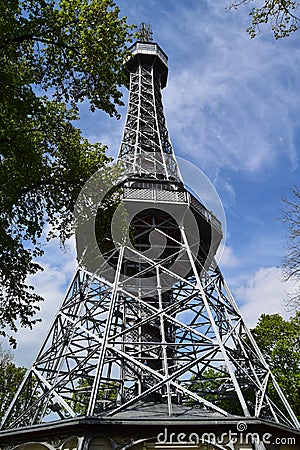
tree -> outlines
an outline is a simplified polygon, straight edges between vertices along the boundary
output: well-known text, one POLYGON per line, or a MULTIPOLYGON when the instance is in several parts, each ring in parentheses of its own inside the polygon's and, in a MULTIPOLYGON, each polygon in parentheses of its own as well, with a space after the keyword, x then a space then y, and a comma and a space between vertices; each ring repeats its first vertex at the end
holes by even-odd
POLYGON ((0 423, 8 407, 14 396, 16 391, 24 376, 26 369, 22 367, 16 367, 12 360, 13 358, 11 352, 3 350, 2 346, 0 344, 0 406, 0 423))
POLYGON ((252 333, 263 355, 275 377, 296 415, 300 418, 300 312, 297 312, 296 315, 289 320, 285 320, 278 314, 268 315, 262 314, 256 326, 252 331, 252 333))
MULTIPOLYGON (((80 378, 77 383, 76 392, 73 398, 70 402, 70 406, 73 408, 74 412, 78 415, 87 415, 88 406, 90 399, 92 388, 93 379, 88 379, 80 378)), ((120 388, 119 382, 110 381, 106 383, 101 383, 98 390, 97 400, 98 408, 101 404, 101 409, 105 409, 106 405, 112 402, 116 402, 120 388)))
MULTIPOLYGON (((192 383, 189 388, 210 402, 234 415, 243 415, 243 411, 238 398, 233 391, 233 387, 230 381, 230 375, 226 367, 220 366, 214 369, 210 368, 205 369, 201 375, 201 379, 199 381, 194 377, 191 378, 192 383)), ((244 392, 244 396, 249 397, 249 388, 244 392)), ((254 393, 252 390, 250 394, 253 398, 254 393)), ((188 402, 193 404, 193 399, 188 402)))
MULTIPOLYGON (((269 315, 262 314, 256 326, 251 332, 265 359, 274 375, 276 380, 296 415, 300 418, 300 311, 295 316, 288 321, 283 319, 279 314, 269 315)), ((243 415, 243 411, 236 395, 230 396, 230 390, 232 387, 228 380, 230 376, 226 367, 219 366, 214 368, 206 368, 199 379, 192 377, 189 384, 189 388, 217 406, 226 410, 232 414, 239 415, 243 415)), ((243 389, 243 394, 246 401, 255 406, 255 393, 252 385, 246 383, 243 389)), ((268 395, 275 405, 281 406, 281 400, 275 390, 273 384, 268 385, 268 395)), ((238 373, 235 374, 239 377, 238 373)))
POLYGON ((288 241, 288 245, 286 249, 286 253, 284 257, 282 266, 283 270, 283 275, 285 280, 294 280, 296 283, 296 287, 294 292, 288 294, 286 301, 286 305, 288 309, 293 311, 299 309, 300 309, 300 188, 298 187, 291 190, 294 197, 290 200, 286 198, 282 199, 285 206, 282 219, 289 227, 288 241))
POLYGON ((119 9, 112 0, 0 0, 0 214, 0 334, 7 335, 7 329, 16 331, 18 325, 30 327, 36 322, 36 312, 41 299, 26 282, 26 277, 42 269, 35 259, 43 254, 42 238, 46 223, 52 231, 48 234, 48 239, 59 238, 62 245, 71 233, 71 220, 73 207, 79 192, 87 179, 100 167, 108 162, 103 145, 89 143, 73 123, 78 117, 78 104, 84 100, 88 101, 91 110, 102 109, 110 115, 118 117, 117 106, 122 104, 120 87, 124 80, 122 64, 128 53, 127 44, 131 39, 131 29, 126 22, 126 18, 119 18, 119 9))
MULTIPOLYGON (((256 37, 260 32, 260 25, 266 24, 270 24, 271 28, 276 39, 286 37, 299 29, 300 17, 295 13, 299 6, 299 1, 291 0, 263 0, 263 5, 260 7, 256 7, 252 8, 249 14, 251 18, 252 22, 251 26, 247 28, 247 31, 252 38, 256 37)), ((228 7, 236 9, 243 5, 251 4, 252 0, 241 0, 232 4, 228 7)))

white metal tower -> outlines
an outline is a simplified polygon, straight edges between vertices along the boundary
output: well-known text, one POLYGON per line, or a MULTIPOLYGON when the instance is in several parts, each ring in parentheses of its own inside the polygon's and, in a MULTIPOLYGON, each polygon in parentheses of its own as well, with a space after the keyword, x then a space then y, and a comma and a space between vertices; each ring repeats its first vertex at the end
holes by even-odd
POLYGON ((128 111, 119 156, 125 170, 122 182, 118 185, 119 195, 131 218, 131 242, 119 243, 108 249, 103 260, 91 270, 84 257, 33 365, 28 371, 4 419, 2 429, 13 430, 53 421, 91 416, 111 420, 146 414, 153 418, 204 418, 213 417, 217 420, 241 417, 246 419, 255 418, 293 428, 299 427, 298 421, 270 371, 244 321, 214 258, 217 249, 223 235, 220 221, 192 194, 184 186, 169 139, 163 109, 161 91, 166 85, 168 70, 168 58, 160 47, 152 41, 150 31, 144 26, 140 40, 131 47, 132 56, 125 64, 130 89, 128 111))

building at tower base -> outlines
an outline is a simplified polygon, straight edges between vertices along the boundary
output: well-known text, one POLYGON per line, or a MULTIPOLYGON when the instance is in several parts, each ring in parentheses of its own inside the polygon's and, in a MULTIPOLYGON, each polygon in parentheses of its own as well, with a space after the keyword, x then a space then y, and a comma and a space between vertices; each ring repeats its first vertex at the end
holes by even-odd
POLYGON ((98 417, 80 417, 59 421, 49 424, 41 424, 14 430, 5 431, 0 434, 0 450, 130 450, 217 450, 250 450, 254 449, 281 450, 300 450, 300 432, 284 426, 255 418, 225 417, 215 414, 203 413, 195 414, 187 412, 175 418, 167 418, 167 411, 156 404, 146 406, 142 404, 128 412, 120 414, 116 417, 103 419, 98 417))

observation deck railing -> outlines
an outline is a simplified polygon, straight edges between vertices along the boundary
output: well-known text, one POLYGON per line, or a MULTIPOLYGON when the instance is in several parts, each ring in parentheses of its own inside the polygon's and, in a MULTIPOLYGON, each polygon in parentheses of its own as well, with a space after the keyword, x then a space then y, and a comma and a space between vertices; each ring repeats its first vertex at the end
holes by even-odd
POLYGON ((130 48, 131 53, 134 55, 138 53, 141 54, 149 54, 158 55, 163 62, 164 62, 167 67, 168 65, 168 57, 156 43, 147 43, 137 42, 131 47, 130 48))
POLYGON ((215 228, 218 232, 222 234, 222 224, 212 212, 208 211, 206 207, 193 196, 193 195, 186 191, 180 190, 174 190, 163 188, 164 189, 152 188, 145 188, 131 187, 123 186, 123 196, 124 200, 128 200, 164 203, 184 203, 189 205, 193 208, 215 228))

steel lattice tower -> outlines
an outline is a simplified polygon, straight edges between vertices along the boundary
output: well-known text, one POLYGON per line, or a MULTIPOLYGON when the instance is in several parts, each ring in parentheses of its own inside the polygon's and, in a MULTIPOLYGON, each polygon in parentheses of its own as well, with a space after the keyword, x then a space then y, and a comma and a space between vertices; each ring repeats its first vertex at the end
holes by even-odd
POLYGON ((298 421, 275 380, 245 324, 214 257, 222 236, 221 223, 196 197, 187 191, 182 181, 169 138, 163 110, 161 91, 166 85, 168 69, 167 56, 157 44, 152 41, 150 32, 144 26, 141 39, 131 47, 132 57, 125 63, 130 89, 127 117, 118 159, 125 165, 125 175, 118 187, 124 204, 129 211, 138 204, 140 209, 131 219, 132 245, 120 244, 107 251, 105 269, 101 266, 91 272, 82 264, 75 276, 50 330, 32 366, 28 371, 4 419, 3 428, 11 430, 57 420, 88 416, 110 419, 120 419, 148 412, 151 417, 213 417, 217 420, 233 417, 256 418, 294 428, 299 426, 298 421), (108 274, 107 263, 113 270, 108 274))

